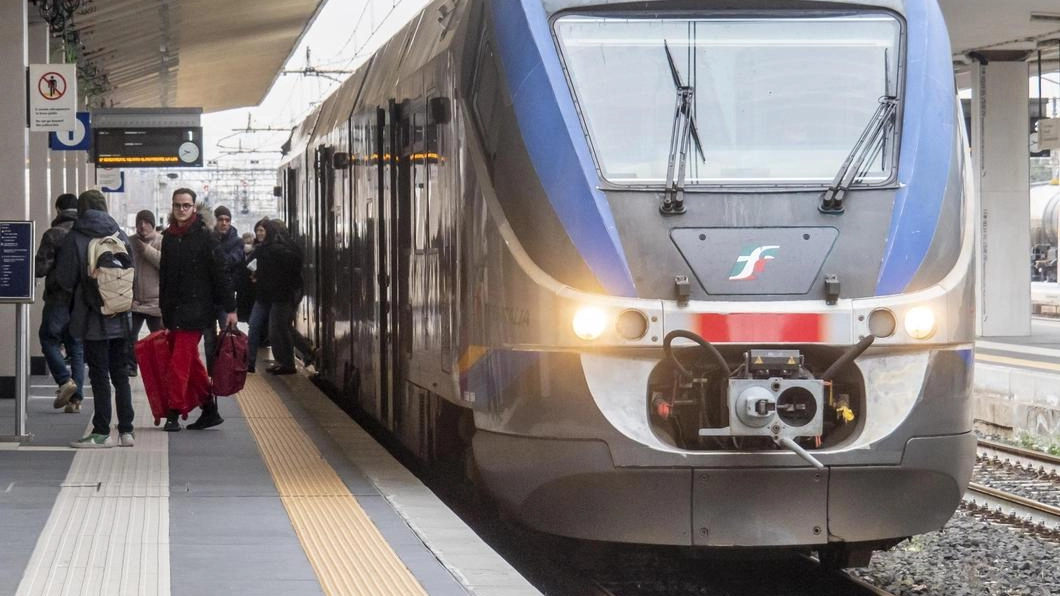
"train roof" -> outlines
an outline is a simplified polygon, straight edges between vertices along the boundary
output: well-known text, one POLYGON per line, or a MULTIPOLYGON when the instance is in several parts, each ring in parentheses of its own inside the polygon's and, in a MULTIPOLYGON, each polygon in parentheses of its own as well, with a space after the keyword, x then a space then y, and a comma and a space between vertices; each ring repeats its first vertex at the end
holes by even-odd
POLYGON ((462 22, 468 3, 455 0, 438 0, 428 5, 382 45, 379 49, 316 108, 292 133, 284 163, 302 152, 318 138, 327 134, 361 107, 367 105, 386 105, 387 100, 398 95, 394 93, 406 79, 448 48, 456 36, 453 31, 462 22))

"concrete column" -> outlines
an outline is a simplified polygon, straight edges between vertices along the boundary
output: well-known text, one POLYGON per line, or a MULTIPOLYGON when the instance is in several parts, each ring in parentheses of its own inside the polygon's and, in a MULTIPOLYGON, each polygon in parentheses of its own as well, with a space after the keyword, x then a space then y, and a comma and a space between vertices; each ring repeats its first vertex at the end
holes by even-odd
POLYGON ((973 175, 980 201, 980 211, 977 226, 980 259, 977 280, 979 318, 977 332, 985 337, 1030 335, 1030 262, 1029 201, 1028 74, 1026 62, 990 61, 973 67, 972 132, 972 152, 975 171, 973 175))
MULTIPOLYGON (((54 196, 50 188, 50 178, 48 170, 48 132, 37 132, 29 133, 29 218, 35 221, 38 242, 44 231, 48 229, 54 212, 54 196)), ((42 297, 44 285, 41 280, 36 286, 36 301, 30 308, 30 321, 29 328, 32 337, 29 342, 31 363, 31 373, 36 374, 46 374, 46 369, 39 342, 36 338, 36 332, 40 325, 43 302, 42 297)), ((28 56, 31 64, 49 63, 49 26, 44 23, 33 23, 28 26, 28 56)))
MULTIPOLYGON (((26 125, 26 108, 25 69, 27 62, 27 2, 0 2, 0 83, 4 91, 0 95, 0 156, 0 180, 4 181, 6 195, 0 203, 0 220, 27 220, 29 215, 26 168, 28 129, 26 125)), ((9 398, 14 396, 15 384, 15 341, 10 340, 0 341, 0 397, 9 398)), ((15 328, 15 305, 0 305, 0 329, 6 330, 10 339, 15 328)))
POLYGON ((51 195, 54 197, 65 192, 73 192, 67 189, 66 178, 65 151, 53 151, 49 153, 49 170, 51 195))

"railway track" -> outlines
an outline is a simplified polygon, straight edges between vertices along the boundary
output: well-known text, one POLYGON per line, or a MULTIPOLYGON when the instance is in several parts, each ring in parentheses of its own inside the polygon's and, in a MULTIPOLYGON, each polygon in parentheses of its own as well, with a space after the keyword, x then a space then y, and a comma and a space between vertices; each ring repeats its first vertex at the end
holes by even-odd
POLYGON ((965 508, 1004 523, 1016 524, 1044 537, 1060 541, 1060 477, 1056 474, 1060 464, 1060 458, 1037 452, 991 441, 980 440, 977 452, 976 480, 970 483, 964 497, 965 508))

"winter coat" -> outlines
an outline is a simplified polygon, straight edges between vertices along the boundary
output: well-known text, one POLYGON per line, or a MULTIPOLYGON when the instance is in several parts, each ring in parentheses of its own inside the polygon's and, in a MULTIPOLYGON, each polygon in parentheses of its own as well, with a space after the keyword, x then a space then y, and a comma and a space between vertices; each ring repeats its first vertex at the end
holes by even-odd
MULTIPOLYGON (((96 341, 126 337, 127 313, 105 316, 97 310, 90 307, 85 297, 85 286, 83 282, 88 275, 87 268, 88 245, 92 239, 111 235, 117 232, 120 239, 125 243, 127 252, 133 253, 127 237, 113 218, 105 212, 90 209, 78 218, 58 251, 56 262, 56 281, 62 289, 72 294, 71 306, 70 333, 79 339, 96 341)), ((135 255, 133 255, 134 266, 136 266, 135 255)))
POLYGON ((218 244, 216 237, 207 226, 205 211, 200 209, 195 220, 183 235, 176 235, 173 221, 163 234, 160 268, 160 282, 159 289, 160 307, 164 326, 168 329, 202 330, 216 326, 216 316, 219 309, 223 309, 227 312, 235 312, 235 303, 232 288, 224 271, 224 264, 216 255, 218 244))
POLYGON ((285 302, 296 303, 301 300, 303 289, 303 280, 302 276, 303 256, 299 247, 289 240, 268 240, 255 252, 258 264, 255 275, 257 300, 268 303, 285 302))
POLYGON ((45 277, 43 301, 51 303, 69 304, 71 295, 60 288, 55 278, 55 263, 58 250, 77 219, 77 209, 64 209, 51 223, 51 227, 43 235, 35 256, 35 277, 45 277))
POLYGON ((154 317, 161 317, 161 311, 159 305, 159 271, 161 260, 162 234, 152 231, 150 236, 145 240, 135 233, 130 239, 136 265, 134 282, 132 311, 154 317))
POLYGON ((223 238, 214 231, 214 235, 218 238, 219 245, 217 249, 217 255, 223 262, 225 271, 230 283, 234 289, 239 275, 239 270, 243 268, 245 254, 243 241, 236 228, 231 226, 228 232, 223 238))

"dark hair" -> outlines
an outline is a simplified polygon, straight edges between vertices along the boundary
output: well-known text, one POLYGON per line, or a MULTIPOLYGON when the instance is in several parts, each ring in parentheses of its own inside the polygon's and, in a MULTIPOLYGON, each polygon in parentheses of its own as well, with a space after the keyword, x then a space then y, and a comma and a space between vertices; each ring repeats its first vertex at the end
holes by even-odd
POLYGON ((188 188, 182 188, 184 187, 176 189, 172 194, 172 197, 175 198, 179 194, 186 194, 190 195, 193 201, 197 201, 197 194, 192 190, 188 188))
POLYGON ((71 193, 63 193, 58 196, 55 203, 55 207, 60 210, 76 209, 77 205, 77 196, 71 193))
POLYGON ((138 227, 142 222, 149 222, 153 227, 156 222, 155 217, 153 212, 145 209, 140 211, 136 214, 135 223, 138 227))
POLYGON ((232 215, 230 210, 226 206, 220 205, 214 211, 214 217, 219 218, 223 216, 228 217, 231 219, 232 215))
POLYGON ((105 196, 99 190, 91 189, 81 193, 77 200, 77 208, 79 216, 84 214, 87 210, 95 210, 107 212, 107 205, 105 196))

